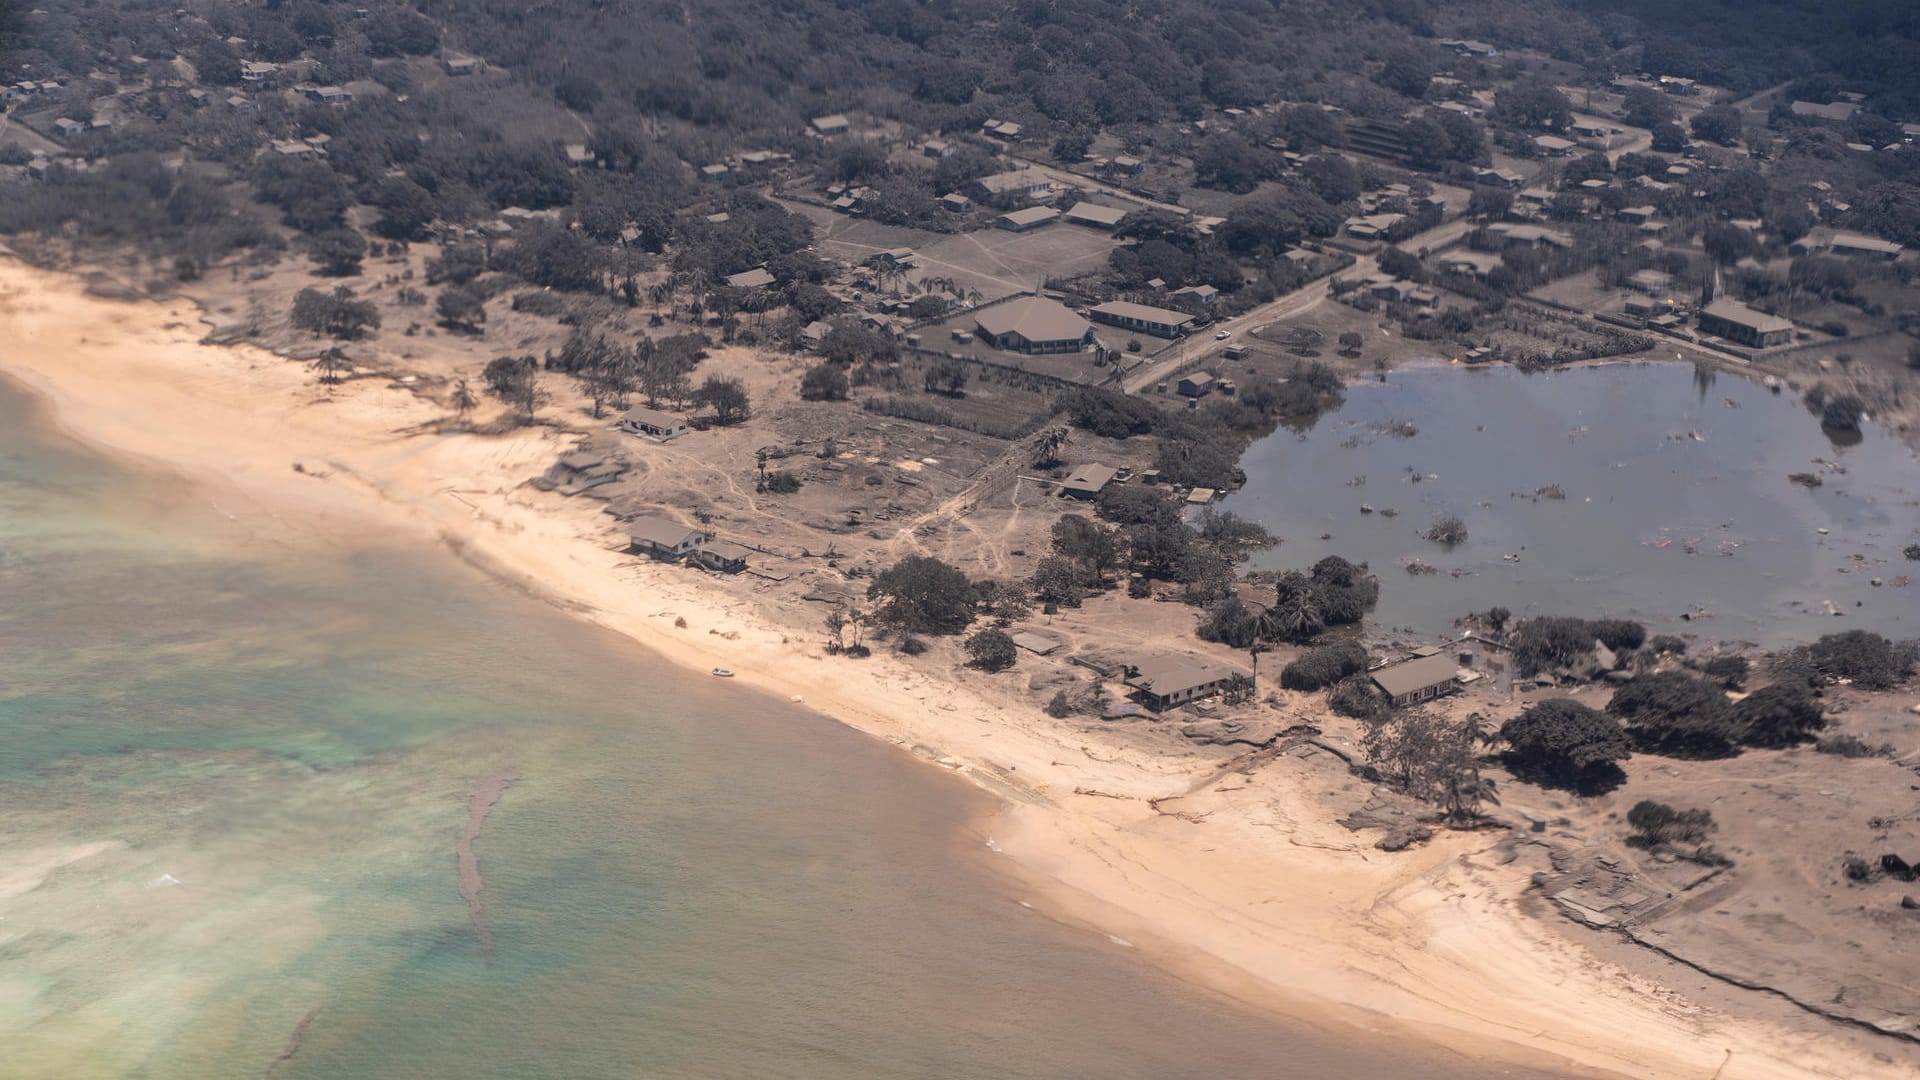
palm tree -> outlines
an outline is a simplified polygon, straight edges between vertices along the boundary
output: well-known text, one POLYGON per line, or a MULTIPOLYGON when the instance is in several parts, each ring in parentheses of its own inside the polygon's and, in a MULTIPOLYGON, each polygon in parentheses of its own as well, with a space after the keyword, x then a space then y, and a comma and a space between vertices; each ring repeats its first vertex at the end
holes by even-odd
POLYGON ((1258 667, 1260 654, 1272 650, 1270 646, 1256 638, 1248 647, 1251 670, 1252 693, 1257 693, 1258 667))
POLYGON ((1446 819, 1456 825, 1472 822, 1482 816, 1481 803, 1500 805, 1495 780, 1481 775, 1477 767, 1467 769, 1451 769, 1443 778, 1446 819))
POLYGON ((310 365, 319 372, 321 382, 331 387, 338 384, 342 373, 351 371, 353 365, 340 348, 336 346, 323 351, 310 365))
POLYGON ((1059 464, 1059 453, 1071 439, 1068 428, 1056 426, 1041 433, 1036 440, 1036 454, 1035 467, 1046 468, 1059 464))
POLYGON ((478 399, 471 389, 466 379, 462 378, 456 382, 451 399, 451 403, 461 424, 466 425, 472 412, 478 405, 478 399))
POLYGON ((1303 642, 1312 638, 1324 628, 1324 620, 1311 584, 1299 571, 1290 571, 1282 575, 1276 587, 1276 600, 1260 617, 1263 635, 1294 642, 1303 642))

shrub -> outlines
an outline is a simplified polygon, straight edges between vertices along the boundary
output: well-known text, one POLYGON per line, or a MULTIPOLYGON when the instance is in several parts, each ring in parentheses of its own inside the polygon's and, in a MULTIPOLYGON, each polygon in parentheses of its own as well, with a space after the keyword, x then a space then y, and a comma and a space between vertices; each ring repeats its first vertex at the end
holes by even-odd
POLYGON ((1870 744, 1850 733, 1826 737, 1818 741, 1815 747, 1817 752, 1849 758, 1890 757, 1895 751, 1893 744, 1870 744))
POLYGON ((1537 617, 1517 623, 1508 638, 1517 670, 1524 676, 1531 676, 1548 669, 1569 665, 1591 652, 1593 638, 1583 620, 1567 617, 1537 617))
POLYGON ((811 401, 847 400, 850 390, 848 375, 840 366, 832 363, 822 363, 809 369, 803 377, 800 389, 801 399, 811 401))
POLYGON ((1835 678, 1848 678, 1856 685, 1869 689, 1888 689, 1905 679, 1911 671, 1914 661, 1914 649, 1911 643, 1896 644, 1881 635, 1861 630, 1853 630, 1824 636, 1808 647, 1808 656, 1818 673, 1835 678))
POLYGON ((1603 790, 1624 778, 1616 763, 1630 758, 1633 744, 1618 722, 1605 714, 1569 699, 1550 699, 1538 703, 1502 726, 1500 736, 1508 745, 1507 762, 1516 774, 1530 777, 1547 786, 1563 787, 1588 792, 1603 790))
POLYGON ((1713 658, 1700 665, 1700 672, 1729 690, 1738 690, 1744 685, 1750 670, 1750 663, 1746 657, 1738 656, 1722 656, 1713 658))
POLYGON ((1630 844, 1651 848, 1671 843, 1700 843, 1717 827, 1709 811, 1701 809, 1678 810, 1669 805, 1649 800, 1642 800, 1632 807, 1628 814, 1628 821, 1635 831, 1635 835, 1628 840, 1630 844))
POLYGON ((928 651, 929 646, 923 639, 909 635, 900 639, 897 646, 899 652, 908 656, 919 656, 928 651))
POLYGON ((969 637, 964 646, 970 656, 972 665, 989 672, 999 672, 1012 667, 1018 658, 1017 648, 1011 636, 997 628, 988 628, 969 637))
POLYGON ((1659 635, 1648 640, 1646 647, 1656 655, 1684 655, 1688 649, 1688 644, 1681 638, 1671 635, 1659 635))
POLYGON ((1284 667, 1280 676, 1280 684, 1284 689, 1309 692, 1336 684, 1349 677, 1363 673, 1366 669, 1368 658, 1365 650, 1355 643, 1342 642, 1305 653, 1284 667))
POLYGON ((1644 626, 1631 620, 1611 619, 1603 619, 1586 622, 1587 633, 1615 652, 1628 652, 1640 648, 1647 636, 1644 626))
POLYGON ((1423 534, 1424 538, 1450 548, 1468 540, 1468 530, 1463 520, 1455 514, 1447 514, 1436 520, 1423 534))
POLYGON ((1725 695, 1711 684, 1681 672, 1664 672, 1638 677, 1616 691, 1606 710, 1625 721, 1628 733, 1638 750, 1675 757, 1704 758, 1727 756, 1736 752, 1735 741, 1738 731, 1725 695))
POLYGON ((1258 621, 1254 615, 1236 595, 1217 606, 1200 624, 1195 633, 1203 640, 1223 644, 1240 649, 1250 648, 1258 638, 1258 621))
POLYGON ((1748 745, 1764 747, 1783 747, 1812 740, 1825 723, 1820 705, 1804 686, 1787 683, 1776 683, 1759 689, 1733 705, 1731 712, 1742 742, 1748 745))
POLYGON ((764 488, 767 492, 775 494, 791 494, 800 490, 802 483, 799 477, 790 472, 782 470, 773 472, 767 475, 764 482, 764 488))
POLYGON ((1328 698, 1329 707, 1337 714, 1364 720, 1386 716, 1391 713, 1391 705, 1383 692, 1365 675, 1356 675, 1347 678, 1335 685, 1328 698))

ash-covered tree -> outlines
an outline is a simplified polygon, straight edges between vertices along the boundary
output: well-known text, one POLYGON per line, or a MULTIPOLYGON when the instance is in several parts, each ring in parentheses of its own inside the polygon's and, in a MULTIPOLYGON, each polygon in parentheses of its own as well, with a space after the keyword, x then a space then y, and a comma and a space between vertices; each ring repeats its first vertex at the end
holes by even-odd
POLYGON ((1737 730, 1727 698, 1718 688, 1685 672, 1658 672, 1637 677, 1616 691, 1606 710, 1625 722, 1628 734, 1639 751, 1676 757, 1705 758, 1729 756, 1737 752, 1737 730))
POLYGON ((355 230, 342 228, 329 230, 310 237, 307 242, 308 253, 324 277, 347 277, 360 275, 367 248, 364 238, 355 230))
POLYGON ((875 618, 882 625, 901 633, 953 634, 965 629, 974 617, 972 585, 962 571, 938 559, 928 556, 909 556, 877 575, 868 591, 868 597, 876 603, 875 618))
POLYGON ((1001 629, 989 627, 974 634, 966 640, 965 647, 972 665, 988 672, 997 672, 1012 668, 1018 657, 1017 647, 1011 636, 1001 629))
POLYGON ((937 393, 952 397, 963 396, 970 374, 965 363, 949 358, 942 358, 929 365, 925 371, 923 380, 925 390, 930 393, 937 393))
POLYGON ((1776 683, 1758 689, 1732 706, 1732 718, 1738 729, 1740 741, 1750 746, 1778 748, 1815 740, 1826 723, 1819 701, 1803 685, 1776 683))
POLYGON ((375 306, 370 302, 357 299, 352 291, 344 286, 338 286, 329 293, 307 287, 295 295, 290 318, 296 328, 342 340, 358 339, 379 328, 381 321, 375 306))
POLYGON ((478 334, 486 318, 484 291, 472 284, 462 285, 451 285, 443 289, 436 299, 435 311, 442 326, 460 333, 478 334))
POLYGON ((1080 576, 1073 562, 1066 558, 1057 555, 1043 558, 1038 563, 1032 580, 1034 595, 1043 602, 1068 607, 1078 607, 1085 595, 1080 576))
POLYGON ((1230 596, 1212 609, 1197 627, 1196 633, 1202 640, 1224 644, 1237 649, 1250 649, 1259 642, 1260 618, 1237 596, 1230 596))
POLYGON ((1349 677, 1361 674, 1367 669, 1368 657, 1364 649, 1355 642, 1338 642, 1303 654, 1282 668, 1280 683, 1283 689, 1305 692, 1316 691, 1336 684, 1349 677))
POLYGON ((714 411, 716 424, 728 426, 742 422, 750 417, 751 413, 748 393, 739 379, 714 375, 707 377, 695 395, 697 400, 714 411))
POLYGON ((1566 130, 1572 121, 1572 103, 1550 80, 1534 76, 1495 92, 1494 117, 1517 127, 1535 131, 1543 129, 1557 132, 1566 130))
POLYGON ((483 378, 491 395, 521 411, 524 422, 531 422, 534 418, 537 408, 548 400, 548 394, 538 378, 535 360, 530 356, 517 357, 501 357, 489 362, 483 372, 483 378))
POLYGON ((1262 637, 1296 644, 1310 641, 1326 628, 1318 591, 1308 576, 1297 571, 1287 571, 1276 582, 1274 603, 1262 613, 1262 637))
POLYGON ((371 227, 376 234, 389 240, 414 241, 426 239, 428 227, 436 216, 433 196, 417 183, 407 177, 392 177, 381 182, 373 201, 381 213, 371 227))
POLYGON ((1729 146, 1739 141, 1742 131, 1742 118, 1738 108, 1729 104, 1720 104, 1707 107, 1692 118, 1689 125, 1694 138, 1729 146))
POLYGON ((810 401, 832 401, 847 400, 850 390, 849 379, 844 369, 836 364, 829 362, 816 365, 808 369, 801 379, 800 394, 802 399, 810 401))
POLYGON ((1575 701, 1557 698, 1540 702, 1504 724, 1498 735, 1507 745, 1506 761, 1515 774, 1550 787, 1566 788, 1589 794, 1611 789, 1626 778, 1617 763, 1630 758, 1633 743, 1615 719, 1575 701))
POLYGON ((1090 580, 1097 585, 1104 583, 1108 575, 1118 566, 1120 557, 1119 545, 1112 529, 1080 515, 1066 514, 1056 521, 1051 531, 1051 546, 1056 555, 1068 560, 1082 580, 1090 580))

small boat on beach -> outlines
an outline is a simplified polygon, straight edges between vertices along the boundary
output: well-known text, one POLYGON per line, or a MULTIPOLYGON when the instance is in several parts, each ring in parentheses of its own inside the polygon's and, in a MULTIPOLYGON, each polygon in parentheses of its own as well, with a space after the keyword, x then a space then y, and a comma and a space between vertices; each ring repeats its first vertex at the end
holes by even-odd
POLYGON ((712 674, 717 677, 726 678, 730 678, 734 677, 735 673, 732 669, 721 667, 712 668, 712 674))

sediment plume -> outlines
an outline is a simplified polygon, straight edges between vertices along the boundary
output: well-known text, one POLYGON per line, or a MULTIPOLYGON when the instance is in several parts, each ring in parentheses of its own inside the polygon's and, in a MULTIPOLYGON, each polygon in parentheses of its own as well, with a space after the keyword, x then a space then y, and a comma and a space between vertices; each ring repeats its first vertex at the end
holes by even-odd
POLYGON ((307 1012, 293 1030, 285 1047, 279 1055, 267 1068, 266 1075, 271 1077, 279 1066, 292 1059, 298 1051, 306 1033, 320 1012, 320 1008, 317 1006, 307 1012))
POLYGON ((494 941, 479 900, 483 885, 473 846, 494 804, 509 786, 522 777, 516 769, 510 768, 481 779, 471 795, 468 822, 463 836, 457 845, 459 892, 467 902, 471 921, 481 945, 482 953, 490 964, 494 948, 494 941))

